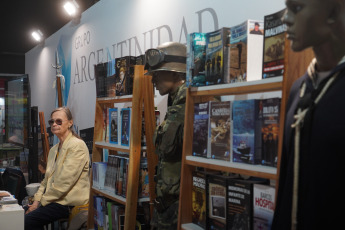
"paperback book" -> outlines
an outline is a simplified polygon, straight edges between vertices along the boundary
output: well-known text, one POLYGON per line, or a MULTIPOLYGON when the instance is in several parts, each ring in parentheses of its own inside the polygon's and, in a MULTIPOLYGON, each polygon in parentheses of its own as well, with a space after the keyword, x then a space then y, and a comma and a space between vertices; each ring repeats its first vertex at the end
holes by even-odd
POLYGON ((193 133, 193 143, 192 148, 193 156, 207 157, 208 146, 208 142, 209 112, 209 102, 205 102, 207 103, 195 103, 194 106, 194 112, 193 133))
POLYGON ((262 160, 261 162, 263 165, 276 167, 277 165, 278 146, 279 134, 279 126, 280 110, 280 106, 281 98, 269 98, 271 99, 266 99, 262 101, 263 106, 262 125, 262 160))
POLYGON ((256 230, 270 230, 272 224, 274 212, 275 203, 275 188, 267 185, 254 184, 254 189, 253 195, 254 193, 253 202, 254 209, 253 220, 253 229, 256 230))
POLYGON ((106 81, 107 67, 107 63, 101 63, 96 65, 95 65, 94 69, 95 71, 96 89, 96 97, 98 98, 105 97, 107 96, 106 87, 106 81))
POLYGON ((268 180, 260 179, 252 180, 234 179, 230 178, 227 182, 227 190, 228 200, 227 206, 228 210, 227 215, 227 229, 232 230, 230 229, 253 230, 253 190, 254 184, 263 184, 268 182, 268 180))
POLYGON ((206 85, 205 72, 206 50, 206 33, 192 33, 187 36, 187 62, 186 81, 187 87, 192 86, 202 86, 206 85))
POLYGON ((284 72, 284 52, 286 31, 287 27, 281 20, 286 9, 284 9, 272 14, 268 15, 264 17, 265 31, 264 37, 263 52, 263 64, 262 79, 267 78, 279 76, 282 76, 284 72))
POLYGON ((127 56, 125 57, 117 58, 116 61, 116 96, 132 95, 133 91, 133 84, 134 70, 134 66, 136 63, 136 57, 132 56, 127 56))
POLYGON ((118 108, 110 108, 109 111, 109 142, 114 144, 118 144, 118 108))
POLYGON ((230 161, 231 139, 232 118, 231 116, 232 112, 231 103, 230 101, 225 101, 221 102, 215 101, 210 101, 210 128, 209 141, 210 151, 208 155, 209 158, 230 161))
POLYGON ((207 184, 207 202, 206 206, 207 220, 207 229, 222 230, 226 229, 226 215, 227 211, 226 202, 226 184, 227 178, 223 176, 219 175, 211 175, 206 176, 207 184))
POLYGON ((229 83, 229 74, 230 68, 229 64, 230 48, 230 28, 224 27, 220 29, 206 34, 206 54, 205 71, 206 85, 211 85, 218 84, 229 83))
POLYGON ((205 172, 197 171, 193 171, 192 178, 193 178, 192 193, 192 222, 196 224, 205 229, 206 227, 206 176, 205 172))
POLYGON ((250 81, 257 80, 261 79, 262 65, 262 57, 263 35, 263 21, 254 20, 248 20, 240 24, 231 28, 230 51, 230 83, 245 81, 250 81))
POLYGON ((242 100, 233 102, 233 162, 237 162, 253 164, 260 164, 261 158, 261 152, 262 138, 261 134, 262 118, 262 100, 250 99, 252 100, 242 100))
POLYGON ((130 136, 130 124, 131 112, 131 108, 124 108, 122 109, 121 110, 121 145, 125 146, 129 146, 130 136))
POLYGON ((115 94, 116 88, 116 82, 115 65, 115 59, 111 60, 112 61, 107 62, 107 68, 106 83, 107 97, 115 97, 116 93, 115 94))

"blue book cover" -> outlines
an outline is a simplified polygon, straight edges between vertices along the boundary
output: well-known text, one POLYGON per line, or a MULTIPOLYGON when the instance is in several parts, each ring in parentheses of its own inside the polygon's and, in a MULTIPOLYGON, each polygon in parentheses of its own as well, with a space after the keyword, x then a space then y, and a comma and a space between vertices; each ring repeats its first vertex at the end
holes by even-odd
POLYGON ((208 143, 209 110, 209 102, 205 102, 207 103, 195 103, 194 106, 194 112, 193 133, 193 143, 192 148, 193 156, 207 157, 208 143))
POLYGON ((206 84, 205 73, 206 49, 206 34, 204 33, 192 33, 187 36, 187 66, 186 79, 187 87, 190 86, 203 86, 206 84))
POLYGON ((254 99, 250 100, 234 101, 233 104, 233 162, 239 162, 243 163, 256 164, 260 163, 261 155, 261 136, 262 104, 262 100, 257 100, 254 99))
POLYGON ((130 140, 130 127, 131 109, 129 108, 124 108, 122 109, 121 110, 121 145, 125 146, 129 146, 130 140))
POLYGON ((206 34, 206 58, 205 67, 206 85, 211 85, 218 84, 229 83, 229 68, 230 38, 230 28, 224 27, 220 29, 206 34))
POLYGON ((114 144, 118 144, 118 108, 110 108, 109 111, 109 142, 114 144))

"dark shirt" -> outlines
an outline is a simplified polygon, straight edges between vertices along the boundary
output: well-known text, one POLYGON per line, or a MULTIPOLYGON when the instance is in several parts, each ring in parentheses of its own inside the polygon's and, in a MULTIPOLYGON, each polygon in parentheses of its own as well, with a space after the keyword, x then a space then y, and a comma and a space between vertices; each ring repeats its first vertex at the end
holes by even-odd
MULTIPOLYGON (((339 75, 319 102, 314 108, 311 113, 310 128, 302 127, 301 134, 301 143, 305 148, 300 153, 298 209, 297 217, 298 223, 298 229, 339 229, 339 226, 343 226, 342 211, 338 210, 345 206, 345 197, 343 193, 342 185, 345 180, 345 152, 344 148, 345 136, 345 64, 340 64, 330 74, 340 71, 339 75)), ((291 229, 291 219, 293 180, 294 148, 294 139, 295 131, 291 126, 294 121, 294 115, 299 101, 300 87, 305 80, 306 82, 306 93, 311 93, 315 91, 310 77, 307 73, 294 83, 291 89, 286 111, 287 111, 284 130, 283 150, 282 154, 277 202, 272 228, 272 230, 280 230, 291 229)), ((323 80, 327 81, 329 77, 323 80)))

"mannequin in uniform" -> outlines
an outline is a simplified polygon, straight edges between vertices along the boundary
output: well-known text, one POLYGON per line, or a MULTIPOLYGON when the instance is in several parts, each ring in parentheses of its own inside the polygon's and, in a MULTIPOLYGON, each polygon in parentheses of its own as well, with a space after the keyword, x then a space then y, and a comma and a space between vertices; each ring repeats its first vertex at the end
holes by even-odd
POLYGON ((145 52, 146 63, 146 67, 148 74, 152 75, 152 82, 161 95, 168 95, 168 106, 165 118, 161 125, 157 127, 154 137, 155 150, 158 155, 159 161, 156 170, 155 181, 157 182, 156 189, 156 193, 157 197, 155 203, 154 213, 151 224, 153 229, 157 229, 161 230, 168 229, 177 229, 178 206, 180 186, 180 178, 182 151, 183 135, 185 109, 186 93, 185 74, 186 76, 186 46, 179 43, 169 42, 161 45, 155 49, 151 49, 145 52))

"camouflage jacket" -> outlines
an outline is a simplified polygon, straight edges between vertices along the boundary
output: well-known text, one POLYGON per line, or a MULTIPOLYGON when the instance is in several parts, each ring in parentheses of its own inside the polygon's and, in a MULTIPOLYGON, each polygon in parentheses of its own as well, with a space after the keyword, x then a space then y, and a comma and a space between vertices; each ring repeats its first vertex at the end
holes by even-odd
POLYGON ((158 197, 175 196, 179 195, 180 176, 182 155, 182 149, 184 130, 185 102, 186 102, 186 83, 182 84, 175 93, 169 95, 167 112, 164 121, 156 129, 154 137, 154 142, 157 155, 158 153, 159 160, 156 173, 156 192, 158 197))

